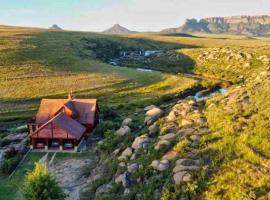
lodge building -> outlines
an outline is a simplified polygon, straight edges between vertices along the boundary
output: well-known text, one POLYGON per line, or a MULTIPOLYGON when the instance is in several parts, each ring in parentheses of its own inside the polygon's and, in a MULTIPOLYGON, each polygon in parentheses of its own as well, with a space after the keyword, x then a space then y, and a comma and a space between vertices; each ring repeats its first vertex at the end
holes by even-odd
POLYGON ((67 99, 42 99, 40 105, 37 115, 33 119, 28 122, 28 130, 30 142, 30 147, 31 149, 47 151, 77 151, 81 144, 87 140, 87 139, 93 132, 99 122, 99 107, 96 99, 77 99, 72 97, 70 93, 67 99))

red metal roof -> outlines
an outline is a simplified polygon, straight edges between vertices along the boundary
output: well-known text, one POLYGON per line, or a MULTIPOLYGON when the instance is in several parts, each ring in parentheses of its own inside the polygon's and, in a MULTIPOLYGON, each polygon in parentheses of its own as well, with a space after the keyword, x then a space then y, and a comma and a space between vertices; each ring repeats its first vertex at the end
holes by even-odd
POLYGON ((38 112, 36 116, 36 123, 41 123, 39 124, 45 123, 49 120, 55 116, 55 115, 63 106, 68 100, 66 99, 42 99, 40 105, 38 112))
POLYGON ((98 111, 98 107, 96 99, 42 99, 39 110, 36 116, 36 123, 38 123, 42 124, 53 118, 63 107, 64 106, 68 107, 69 109, 73 111, 76 117, 76 119, 75 120, 82 124, 94 124, 95 118, 95 113, 97 109, 98 111))
POLYGON ((77 139, 79 140, 83 135, 86 130, 86 128, 78 122, 67 116, 62 112, 61 112, 55 116, 41 127, 29 136, 35 138, 67 138, 67 134, 68 134, 68 138, 77 139), (52 131, 52 124, 53 126, 53 134, 52 131))

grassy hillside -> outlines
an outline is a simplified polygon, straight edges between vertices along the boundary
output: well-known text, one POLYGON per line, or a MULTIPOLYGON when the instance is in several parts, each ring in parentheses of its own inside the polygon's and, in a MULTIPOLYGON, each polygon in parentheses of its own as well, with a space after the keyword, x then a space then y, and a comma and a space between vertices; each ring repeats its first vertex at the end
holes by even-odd
MULTIPOLYGON (((1 27, 0 36, 0 118, 1 138, 12 132, 13 128, 25 124, 25 120, 35 115, 41 98, 65 98, 72 87, 75 97, 82 98, 97 98, 101 108, 101 114, 112 113, 118 108, 118 117, 114 123, 121 121, 122 117, 130 113, 135 112, 137 108, 141 108, 151 103, 157 103, 173 97, 180 94, 187 89, 193 88, 196 84, 194 80, 180 76, 174 75, 168 75, 157 72, 147 73, 123 67, 122 68, 110 66, 106 64, 107 60, 119 53, 120 49, 171 49, 184 47, 183 45, 151 41, 144 39, 132 39, 92 33, 69 32, 13 27, 1 27)), ((0 196, 6 199, 14 199, 18 194, 19 187, 22 183, 25 172, 33 167, 33 162, 38 160, 41 156, 32 154, 29 163, 24 164, 10 181, 6 175, 1 174, 0 189, 0 196)))
MULTIPOLYGON (((120 49, 147 49, 151 48, 164 49, 180 48, 182 45, 159 42, 155 42, 144 39, 133 39, 90 33, 68 32, 57 32, 34 29, 16 28, 14 27, 10 28, 4 27, 0 40, 1 45, 0 74, 1 83, 0 87, 1 115, 1 120, 19 118, 27 112, 32 110, 35 111, 41 97, 64 97, 72 87, 76 95, 80 95, 84 97, 99 97, 102 92, 110 90, 111 94, 111 99, 118 94, 118 90, 122 92, 132 90, 136 93, 136 88, 145 87, 155 84, 161 83, 170 77, 157 73, 145 73, 124 68, 114 68, 104 63, 110 58, 119 53, 120 49)), ((27 116, 33 115, 31 111, 27 116)))
MULTIPOLYGON (((1 134, 9 134, 11 129, 23 123, 36 112, 41 98, 65 98, 72 87, 76 97, 87 98, 97 98, 101 106, 102 121, 97 131, 103 138, 103 143, 95 152, 87 152, 83 155, 71 156, 80 159, 89 158, 92 153, 100 156, 100 172, 102 176, 91 183, 83 195, 86 199, 93 196, 99 186, 112 183, 113 187, 98 199, 151 199, 157 190, 162 200, 178 199, 182 197, 189 199, 236 199, 269 199, 269 191, 270 147, 268 143, 270 131, 269 111, 270 87, 270 40, 224 35, 174 35, 140 34, 121 36, 115 36, 92 33, 71 32, 12 27, 0 27, 0 122, 1 134), (179 159, 193 153, 206 164, 196 175, 196 179, 192 182, 178 186, 174 185, 172 167, 176 160, 172 160, 168 171, 160 172, 154 171, 149 165, 155 159, 160 159, 166 152, 158 152, 153 149, 158 136, 165 134, 165 117, 159 120, 160 132, 152 138, 153 142, 146 151, 138 151, 133 162, 139 163, 142 167, 131 177, 134 181, 129 194, 124 198, 122 188, 114 184, 115 175, 127 169, 119 166, 120 162, 113 152, 117 149, 123 150, 130 146, 136 137, 148 132, 147 126, 143 125, 144 115, 143 107, 153 104, 166 106, 166 115, 171 109, 170 104, 176 102, 171 100, 181 96, 189 90, 198 88, 198 82, 194 79, 183 76, 178 72, 193 73, 204 76, 209 82, 201 82, 207 88, 211 80, 226 80, 232 83, 226 95, 219 95, 199 104, 196 112, 187 116, 194 121, 200 115, 206 116, 209 133, 203 136, 197 148, 194 152, 188 140, 182 139, 174 142, 170 150, 177 151, 179 159), (161 53, 141 61, 128 60, 124 63, 125 67, 114 67, 106 64, 110 59, 118 56, 122 49, 127 50, 144 50, 151 49, 160 50, 161 53), (112 134, 119 128, 123 119, 129 116, 133 118, 132 133, 124 138, 112 134), (162 72, 144 72, 134 69, 143 65, 162 72), (140 179, 140 184, 135 183, 140 179)), ((32 154, 10 181, 5 174, 0 176, 0 197, 4 195, 8 199, 14 199, 18 194, 18 188, 26 171, 32 168, 33 162, 39 159, 41 155, 32 154)), ((69 161, 70 157, 58 154, 61 159, 69 161)), ((83 174, 89 176, 90 165, 83 174)), ((184 119, 180 118, 176 120, 180 122, 184 119)), ((181 130, 182 126, 176 127, 181 130)))

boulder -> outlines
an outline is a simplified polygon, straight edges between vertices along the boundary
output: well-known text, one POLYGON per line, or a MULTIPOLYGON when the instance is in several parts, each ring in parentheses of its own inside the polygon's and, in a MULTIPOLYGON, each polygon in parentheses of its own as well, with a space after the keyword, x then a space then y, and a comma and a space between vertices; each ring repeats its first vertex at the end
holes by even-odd
POLYGON ((164 171, 168 169, 169 167, 169 161, 167 160, 161 160, 157 168, 158 171, 164 171))
POLYGON ((120 150, 120 148, 118 148, 113 151, 113 155, 115 155, 115 156, 119 154, 120 150))
POLYGON ((190 99, 190 101, 189 99, 187 103, 192 106, 198 105, 197 104, 197 103, 195 99, 190 99))
POLYGON ((112 185, 113 184, 105 184, 100 186, 96 189, 96 193, 95 193, 98 198, 101 194, 108 192, 113 188, 112 185))
POLYGON ((150 166, 154 168, 156 170, 160 171, 164 171, 168 169, 169 167, 169 162, 168 160, 164 160, 158 161, 160 160, 156 160, 152 161, 152 162, 150 166))
POLYGON ((177 117, 176 118, 176 113, 173 111, 171 111, 167 117, 166 116, 167 121, 172 122, 176 121, 177 117))
POLYGON ((21 153, 25 152, 26 150, 27 145, 28 141, 27 139, 24 139, 18 143, 14 144, 11 144, 10 147, 12 147, 17 151, 21 153))
POLYGON ((147 136, 145 135, 141 135, 143 136, 136 137, 133 143, 132 144, 132 148, 136 150, 143 147, 145 148, 148 144, 149 142, 150 144, 151 139, 147 136))
POLYGON ((126 166, 125 162, 120 162, 119 165, 121 167, 125 167, 126 166))
POLYGON ((156 106, 155 105, 151 105, 146 107, 145 106, 144 111, 148 111, 154 108, 156 108, 156 106))
POLYGON ((155 160, 153 161, 152 161, 151 165, 149 166, 151 166, 155 169, 157 169, 160 162, 161 161, 155 160))
POLYGON ((182 116, 182 117, 186 117, 189 112, 188 110, 183 109, 179 111, 178 110, 178 114, 182 116))
POLYGON ((162 140, 166 140, 170 142, 175 141, 175 140, 177 136, 177 135, 173 133, 171 133, 161 136, 159 136, 159 139, 162 140))
POLYGON ((20 133, 18 134, 10 134, 4 138, 2 139, 4 140, 8 140, 12 141, 17 142, 24 139, 27 139, 27 133, 20 133))
POLYGON ((199 135, 203 135, 204 134, 209 133, 210 129, 209 131, 209 128, 199 128, 197 131, 199 135))
POLYGON ((182 119, 181 126, 184 127, 190 127, 194 125, 194 121, 190 119, 182 119))
POLYGON ((118 159, 120 161, 124 161, 128 160, 128 158, 124 156, 119 156, 118 159))
POLYGON ((179 172, 175 174, 174 174, 173 178, 176 185, 179 185, 184 182, 188 182, 192 181, 192 177, 189 173, 185 171, 180 171, 182 172, 179 172))
POLYGON ((150 125, 159 119, 163 113, 164 112, 160 109, 156 107, 155 108, 148 110, 146 113, 145 123, 148 125, 150 125))
POLYGON ((132 121, 132 119, 131 118, 128 118, 124 119, 122 123, 122 127, 126 126, 130 126, 130 125, 132 121))
POLYGON ((166 153, 162 158, 162 160, 171 160, 175 159, 178 155, 179 154, 175 151, 170 151, 166 153))
POLYGON ((208 120, 204 117, 201 117, 197 119, 196 122, 197 124, 202 125, 206 123, 207 121, 208 120))
POLYGON ((134 163, 132 164, 127 167, 129 173, 133 174, 134 173, 139 169, 139 165, 136 163, 134 163))
POLYGON ((127 148, 122 152, 121 156, 128 157, 132 156, 133 150, 133 149, 129 147, 127 148))
POLYGON ((158 141, 158 142, 155 146, 155 148, 154 146, 155 150, 159 151, 160 150, 163 148, 166 148, 170 146, 170 142, 166 140, 162 140, 158 141))
POLYGON ((157 188, 154 192, 153 197, 154 200, 160 200, 161 195, 161 191, 158 189, 157 188))
POLYGON ((196 160, 184 158, 183 158, 181 159, 180 159, 176 161, 176 165, 182 165, 187 166, 196 165, 200 165, 201 163, 201 161, 200 160, 196 160))
POLYGON ((184 137, 189 135, 193 133, 195 130, 194 128, 185 128, 181 129, 175 134, 180 137, 184 137))
POLYGON ((136 158, 136 154, 135 153, 131 155, 133 156, 130 157, 130 160, 135 160, 136 158))
POLYGON ((5 159, 5 151, 1 149, 0 150, 0 168, 5 159))
POLYGON ((122 184, 123 187, 126 188, 130 185, 130 181, 129 180, 126 172, 122 174, 121 174, 115 179, 115 183, 118 184, 122 184))
POLYGON ((197 143, 200 142, 201 138, 199 135, 193 135, 189 137, 190 140, 197 143))
POLYGON ((173 170, 174 174, 175 173, 182 171, 195 171, 199 169, 199 167, 194 165, 190 166, 178 165, 176 165, 173 170))
POLYGON ((123 136, 130 133, 131 131, 131 130, 128 126, 124 126, 122 127, 118 130, 115 132, 115 135, 119 136, 123 136))
POLYGON ((103 145, 104 141, 105 140, 101 140, 96 144, 99 146, 103 145))
POLYGON ((170 123, 172 122, 168 123, 165 123, 161 129, 161 132, 164 133, 176 133, 178 128, 178 125, 175 123, 170 123))
POLYGON ((124 191, 123 195, 126 196, 130 193, 130 189, 128 188, 127 187, 124 191))
POLYGON ((150 136, 155 135, 159 132, 159 125, 158 127, 157 123, 152 124, 148 129, 149 129, 149 134, 150 136))
POLYGON ((155 122, 151 120, 153 119, 149 116, 146 116, 144 121, 144 125, 145 123, 148 127, 149 126, 155 122))

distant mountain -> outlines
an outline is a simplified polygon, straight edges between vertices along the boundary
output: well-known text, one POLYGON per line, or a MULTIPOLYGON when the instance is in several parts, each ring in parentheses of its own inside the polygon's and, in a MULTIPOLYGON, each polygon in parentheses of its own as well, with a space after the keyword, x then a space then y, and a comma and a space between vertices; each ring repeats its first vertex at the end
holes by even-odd
POLYGON ((118 34, 128 34, 137 33, 134 31, 132 31, 118 24, 115 24, 114 26, 104 31, 103 32, 103 33, 118 34))
POLYGON ((56 24, 55 24, 51 26, 50 29, 57 30, 62 30, 62 28, 61 28, 56 24))
POLYGON ((184 25, 177 28, 172 28, 166 29, 160 32, 167 33, 183 33, 202 32, 220 34, 218 33, 241 34, 256 36, 270 35, 270 16, 263 15, 261 16, 244 16, 222 17, 213 17, 201 19, 199 21, 195 19, 187 19, 184 25))

